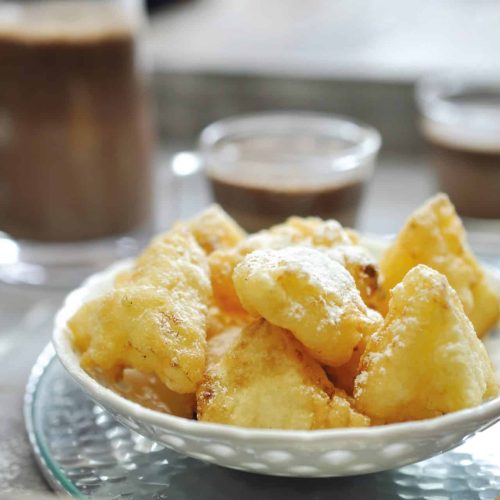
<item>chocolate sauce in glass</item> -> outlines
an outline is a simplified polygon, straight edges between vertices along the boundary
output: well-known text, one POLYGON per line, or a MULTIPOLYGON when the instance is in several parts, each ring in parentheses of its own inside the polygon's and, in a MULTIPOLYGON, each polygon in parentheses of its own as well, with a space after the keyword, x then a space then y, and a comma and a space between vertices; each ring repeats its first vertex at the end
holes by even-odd
POLYGON ((344 225, 354 227, 367 176, 354 169, 343 170, 337 158, 353 144, 330 136, 328 132, 312 132, 306 130, 293 133, 255 134, 249 137, 234 136, 218 142, 214 149, 228 164, 207 165, 207 171, 215 200, 248 231, 256 231, 282 222, 290 216, 316 216, 326 219, 336 219, 344 225))
POLYGON ((341 185, 328 185, 312 187, 289 186, 285 188, 279 186, 259 187, 224 180, 211 176, 210 180, 216 201, 235 218, 237 222, 249 231, 256 231, 282 222, 291 215, 304 216, 316 216, 326 219, 336 219, 342 224, 351 227, 355 225, 359 205, 363 194, 364 182, 357 182, 341 185))

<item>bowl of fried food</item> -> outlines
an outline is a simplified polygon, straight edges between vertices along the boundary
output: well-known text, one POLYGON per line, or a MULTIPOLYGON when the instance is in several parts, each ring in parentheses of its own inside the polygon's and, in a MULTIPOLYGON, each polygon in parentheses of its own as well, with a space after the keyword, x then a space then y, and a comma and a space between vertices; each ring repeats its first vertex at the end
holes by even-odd
POLYGON ((230 468, 272 475, 312 477, 331 477, 375 472, 419 461, 456 446, 500 419, 500 335, 498 331, 500 275, 480 265, 467 245, 464 228, 447 195, 437 195, 411 215, 398 235, 391 241, 369 240, 331 220, 292 217, 282 224, 248 235, 216 205, 191 220, 176 224, 170 231, 155 238, 136 260, 121 262, 94 276, 69 295, 56 318, 53 341, 60 360, 70 374, 92 398, 132 430, 182 454, 230 468))

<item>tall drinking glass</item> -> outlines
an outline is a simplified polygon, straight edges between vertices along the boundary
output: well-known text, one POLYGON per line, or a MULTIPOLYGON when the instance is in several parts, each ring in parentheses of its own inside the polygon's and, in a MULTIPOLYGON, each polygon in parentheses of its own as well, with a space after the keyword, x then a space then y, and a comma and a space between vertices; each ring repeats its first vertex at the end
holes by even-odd
POLYGON ((72 286, 87 274, 117 258, 135 253, 149 233, 151 217, 151 130, 148 104, 145 61, 140 44, 140 35, 144 22, 142 0, 42 0, 0 2, 0 192, 0 280, 7 282, 61 287, 72 286))

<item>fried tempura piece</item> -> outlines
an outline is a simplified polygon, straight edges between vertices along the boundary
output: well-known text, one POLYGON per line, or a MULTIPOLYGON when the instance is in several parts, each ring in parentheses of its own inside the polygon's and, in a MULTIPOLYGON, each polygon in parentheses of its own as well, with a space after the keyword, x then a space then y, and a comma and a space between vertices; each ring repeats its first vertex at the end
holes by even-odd
POLYGON ((378 266, 374 258, 370 255, 366 249, 360 246, 352 245, 340 245, 325 251, 327 255, 341 264, 347 269, 353 278, 358 289, 365 304, 381 313, 385 313, 385 294, 380 285, 378 266))
POLYGON ((352 230, 344 228, 335 220, 324 221, 318 218, 306 218, 292 217, 284 224, 301 232, 302 238, 295 243, 326 251, 327 255, 343 265, 352 275, 365 303, 374 309, 377 304, 376 295, 379 288, 378 277, 378 265, 376 261, 360 243, 360 237, 352 230))
POLYGON ((424 264, 444 274, 461 299, 465 312, 473 324, 477 333, 480 337, 495 324, 499 316, 499 303, 498 298, 488 283, 482 269, 467 246, 464 227, 448 197, 442 193, 430 199, 410 217, 394 242, 383 255, 380 266, 384 281, 384 286, 388 290, 401 281, 406 273, 417 264, 424 264))
POLYGON ((171 390, 181 393, 193 393, 202 378, 205 364, 206 334, 206 322, 211 293, 206 257, 187 228, 179 225, 153 242, 138 259, 133 269, 120 278, 117 288, 85 304, 68 323, 75 347, 81 352, 81 367, 90 371, 96 366, 119 377, 123 368, 134 368, 147 375, 154 374, 171 390))
POLYGON ((349 228, 345 228, 337 221, 333 219, 325 220, 318 217, 305 217, 291 216, 283 223, 272 227, 266 231, 276 235, 280 234, 287 237, 295 244, 303 244, 304 241, 309 241, 311 246, 318 247, 331 248, 338 245, 360 245, 361 239, 357 232, 349 228))
POLYGON ((147 376, 137 370, 128 368, 123 371, 122 378, 118 381, 99 380, 102 383, 128 399, 148 408, 158 411, 190 419, 195 415, 196 399, 194 394, 179 394, 170 390, 154 375, 147 376))
POLYGON ((258 249, 265 248, 282 248, 296 243, 302 241, 305 237, 303 228, 299 228, 289 225, 283 224, 270 229, 261 231, 255 234, 251 235, 234 248, 216 251, 209 256, 209 261, 214 299, 220 308, 232 314, 244 314, 245 312, 241 305, 233 285, 232 276, 234 269, 243 259, 248 254, 258 249))
POLYGON ((428 418, 480 404, 484 400, 497 394, 498 389, 491 363, 482 342, 478 339, 457 295, 443 275, 424 265, 418 265, 407 274, 401 283, 394 288, 383 328, 370 339, 361 360, 361 372, 356 379, 354 394, 357 408, 378 422, 385 423, 428 418))
POLYGON ((233 327, 243 327, 250 323, 253 319, 247 313, 239 314, 229 314, 221 309, 216 305, 211 305, 209 309, 207 321, 207 340, 233 327))
POLYGON ((212 287, 215 302, 219 308, 225 311, 229 314, 244 314, 245 312, 240 303, 234 288, 232 281, 232 274, 237 264, 242 261, 242 256, 238 247, 225 251, 216 251, 209 255, 209 262, 212 287))
POLYGON ((309 246, 326 251, 330 257, 342 264, 352 275, 365 303, 371 307, 378 309, 381 302, 377 263, 359 243, 359 238, 354 231, 345 229, 336 221, 332 220, 326 221, 312 217, 307 218, 291 217, 284 223, 262 231, 250 236, 234 248, 214 252, 209 258, 214 296, 216 301, 221 308, 231 313, 241 313, 243 309, 240 303, 232 281, 232 275, 235 268, 247 255, 256 250, 266 248, 279 249, 294 245, 309 246))
POLYGON ((370 426, 371 421, 367 416, 357 411, 354 407, 354 400, 350 397, 341 389, 335 389, 335 392, 330 401, 330 411, 327 418, 326 428, 353 427, 365 427, 370 426))
POLYGON ((243 328, 236 326, 228 328, 215 337, 209 339, 207 350, 207 368, 218 362, 231 345, 239 336, 243 328))
POLYGON ((233 274, 234 283, 241 303, 251 315, 261 316, 273 324, 290 330, 299 341, 304 345, 315 359, 326 365, 339 366, 349 361, 356 346, 382 324, 382 317, 364 304, 352 278, 345 268, 317 249, 296 246, 277 250, 266 249, 256 251, 246 257, 236 268, 233 274))
MULTIPOLYGON (((343 228, 338 222, 333 220, 323 221, 316 219, 310 218, 305 220, 311 231, 306 235, 310 238, 303 240, 311 246, 326 251, 327 255, 343 265, 353 277, 363 300, 370 307, 377 310, 381 305, 378 266, 376 261, 367 250, 360 245, 360 239, 355 231, 343 228)), ((288 223, 298 224, 302 219, 293 216, 288 223)))
POLYGON ((360 369, 360 359, 366 347, 366 341, 364 338, 354 349, 351 359, 346 363, 337 367, 326 366, 324 367, 328 377, 337 388, 344 390, 347 394, 351 396, 353 395, 355 379, 359 373, 360 369))
POLYGON ((209 342, 209 363, 204 380, 197 393, 198 420, 250 427, 285 429, 318 429, 334 427, 368 426, 370 420, 353 410, 348 400, 341 391, 337 393, 320 366, 307 354, 303 348, 287 331, 271 325, 263 320, 258 320, 243 330, 221 334, 209 342))
POLYGON ((216 250, 222 250, 232 248, 242 241, 245 237, 246 233, 219 205, 213 204, 194 218, 188 222, 188 225, 198 243, 208 255, 216 250))
POLYGON ((115 287, 142 286, 153 286, 166 293, 183 295, 192 289, 201 300, 206 303, 211 294, 207 263, 207 258, 186 225, 179 223, 169 231, 154 238, 148 247, 138 256, 132 269, 118 276, 115 281, 115 287), (184 291, 183 284, 188 287, 184 291))

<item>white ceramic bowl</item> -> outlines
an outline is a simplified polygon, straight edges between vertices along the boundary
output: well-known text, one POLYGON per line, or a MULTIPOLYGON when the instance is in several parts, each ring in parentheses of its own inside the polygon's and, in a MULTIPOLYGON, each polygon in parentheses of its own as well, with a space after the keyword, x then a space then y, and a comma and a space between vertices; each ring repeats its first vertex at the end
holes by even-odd
MULTIPOLYGON (((80 368, 78 356, 71 347, 67 321, 83 303, 111 288, 114 276, 131 265, 129 261, 115 264, 106 270, 91 277, 78 289, 69 294, 62 308, 56 316, 53 342, 60 360, 70 374, 93 399, 114 415, 116 419, 138 433, 182 454, 230 468, 272 475, 312 477, 329 477, 369 473, 398 467, 425 459, 461 444, 466 439, 500 420, 500 396, 479 406, 431 419, 375 427, 305 431, 255 429, 200 422, 153 411, 128 400, 101 385, 80 368)), ((497 329, 485 342, 500 380, 500 333, 497 329)), ((500 275, 490 270, 489 276, 496 289, 500 291, 500 275)))

